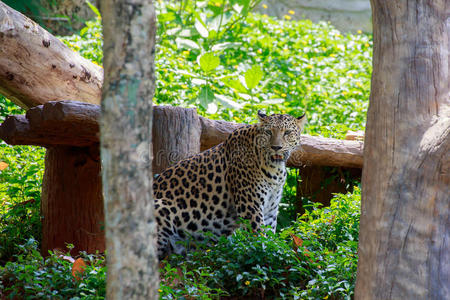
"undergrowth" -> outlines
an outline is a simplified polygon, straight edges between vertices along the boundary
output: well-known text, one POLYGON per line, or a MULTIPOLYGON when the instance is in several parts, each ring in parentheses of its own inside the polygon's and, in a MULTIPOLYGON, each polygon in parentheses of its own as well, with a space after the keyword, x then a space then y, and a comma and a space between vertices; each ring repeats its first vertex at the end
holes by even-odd
MULTIPOLYGON (((247 299, 275 298, 290 299, 352 299, 356 275, 358 232, 360 212, 360 189, 356 187, 352 194, 339 194, 334 197, 330 207, 320 208, 316 206, 278 234, 269 230, 256 233, 250 230, 248 224, 231 235, 212 242, 207 239, 184 257, 173 255, 162 262, 160 270, 161 284, 159 290, 161 299, 216 299, 220 298, 247 299)), ((33 239, 21 247, 14 262, 8 262, 4 267, 0 267, 0 289, 5 297, 67 299, 103 299, 105 295, 105 278, 106 270, 104 256, 80 254, 88 264, 86 269, 76 281, 71 272, 72 265, 60 254, 51 252, 47 258, 42 258, 33 239)))

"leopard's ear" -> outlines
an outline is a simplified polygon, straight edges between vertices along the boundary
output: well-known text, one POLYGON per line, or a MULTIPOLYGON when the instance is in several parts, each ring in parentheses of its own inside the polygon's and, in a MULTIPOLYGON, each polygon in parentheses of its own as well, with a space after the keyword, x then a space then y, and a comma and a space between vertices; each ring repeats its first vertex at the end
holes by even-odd
POLYGON ((301 130, 305 124, 307 120, 306 117, 306 113, 305 113, 301 116, 296 118, 297 127, 298 126, 301 130))
POLYGON ((268 120, 269 117, 260 110, 258 110, 258 117, 260 121, 260 122, 264 122, 268 120))

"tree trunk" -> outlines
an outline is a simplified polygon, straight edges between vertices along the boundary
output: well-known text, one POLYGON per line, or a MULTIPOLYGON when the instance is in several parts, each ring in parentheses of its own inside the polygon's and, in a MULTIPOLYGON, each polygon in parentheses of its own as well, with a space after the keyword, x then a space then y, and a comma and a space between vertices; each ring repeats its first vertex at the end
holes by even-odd
POLYGON ((159 282, 156 243, 157 228, 153 212, 152 174, 151 166, 152 102, 155 87, 154 66, 155 42, 156 29, 155 12, 152 1, 138 0, 130 2, 115 0, 103 0, 101 4, 104 36, 104 58, 105 78, 103 90, 101 127, 101 149, 105 211, 107 262, 107 291, 106 295, 108 299, 157 299, 159 282))
POLYGON ((450 226, 449 222, 450 184, 450 122, 449 73, 450 2, 445 0, 427 1, 404 1, 372 0, 374 35, 374 47, 372 85, 366 132, 362 186, 362 200, 359 249, 359 259, 355 299, 450 299, 450 226))
POLYGON ((84 148, 61 146, 48 148, 46 155, 41 202, 41 209, 43 217, 42 242, 41 253, 46 256, 49 250, 57 249, 66 250, 66 242, 74 245, 73 253, 77 254, 81 250, 93 253, 97 250, 103 252, 105 248, 104 233, 104 217, 103 208, 98 145, 84 148))
POLYGON ((155 106, 153 117, 153 151, 154 155, 153 164, 153 172, 158 174, 171 165, 187 157, 200 152, 200 144, 201 128, 199 118, 195 109, 189 109, 177 107, 173 107, 155 106))
POLYGON ((70 49, 59 40, 34 22, 20 13, 12 9, 0 1, 0 93, 18 105, 26 109, 50 101, 71 99, 89 103, 100 104, 101 89, 103 78, 103 70, 99 67, 70 49))

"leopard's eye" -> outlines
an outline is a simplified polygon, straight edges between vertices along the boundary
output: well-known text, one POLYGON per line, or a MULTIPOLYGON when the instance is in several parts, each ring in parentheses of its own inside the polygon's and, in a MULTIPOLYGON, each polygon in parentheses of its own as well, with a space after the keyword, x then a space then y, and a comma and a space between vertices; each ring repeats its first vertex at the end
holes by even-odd
POLYGON ((268 129, 264 131, 266 132, 265 133, 270 136, 271 134, 272 136, 272 131, 268 129))
POLYGON ((284 134, 286 136, 290 135, 292 132, 292 130, 286 130, 284 134))

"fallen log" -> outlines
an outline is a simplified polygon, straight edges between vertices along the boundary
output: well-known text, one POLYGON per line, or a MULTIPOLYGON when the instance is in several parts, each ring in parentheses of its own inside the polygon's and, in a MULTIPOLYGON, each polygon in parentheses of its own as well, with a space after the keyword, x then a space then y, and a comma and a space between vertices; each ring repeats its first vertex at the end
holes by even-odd
MULTIPOLYGON (((325 166, 337 166, 362 168, 363 162, 363 142, 359 141, 340 140, 316 136, 302 135, 302 146, 292 153, 287 164, 290 167, 299 167, 312 165, 325 166)), ((218 144, 224 141, 228 135, 236 129, 244 125, 223 121, 219 121, 211 120, 200 116, 200 122, 202 127, 201 142, 201 149, 202 151, 218 144)))
POLYGON ((47 147, 56 146, 67 146, 84 147, 99 143, 98 133, 99 129, 98 121, 100 114, 100 106, 74 101, 62 101, 60 102, 51 102, 31 108, 23 115, 8 116, 4 122, 0 127, 0 138, 9 144, 14 145, 34 145, 47 147))
MULTIPOLYGON (((13 145, 26 145, 55 146, 59 145, 85 147, 99 142, 98 135, 98 120, 100 113, 100 106, 74 101, 63 101, 59 102, 50 102, 30 109, 25 116, 10 116, 0 127, 0 138, 13 145)), ((288 161, 288 167, 299 167, 312 165, 325 166, 337 166, 362 168, 363 152, 363 142, 359 141, 339 140, 314 136, 302 135, 302 146, 292 153, 288 161)), ((201 145, 200 149, 205 150, 224 141, 233 130, 244 125, 227 122, 210 120, 199 116, 201 129, 200 141, 201 145)))
POLYGON ((70 99, 89 103, 100 104, 101 88, 103 80, 103 71, 101 67, 80 56, 65 45, 59 40, 30 19, 6 5, 0 1, 0 93, 21 107, 27 109, 51 101, 70 99))

